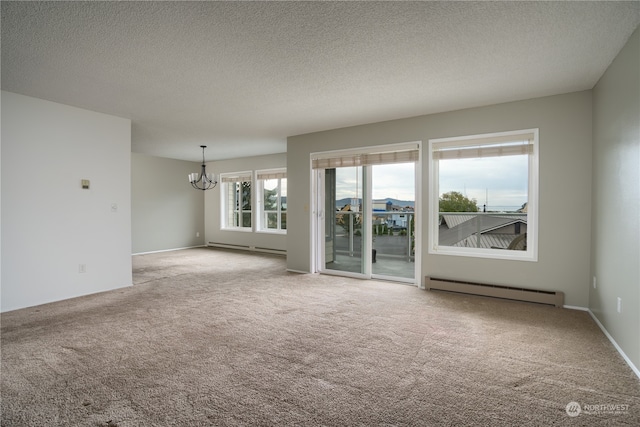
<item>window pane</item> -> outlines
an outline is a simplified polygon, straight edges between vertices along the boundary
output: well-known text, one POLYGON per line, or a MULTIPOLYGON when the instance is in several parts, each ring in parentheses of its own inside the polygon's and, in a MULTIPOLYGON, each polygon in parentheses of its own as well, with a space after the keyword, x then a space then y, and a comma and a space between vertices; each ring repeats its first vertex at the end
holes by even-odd
POLYGON ((284 211, 287 209, 287 180, 288 179, 285 178, 281 179, 280 188, 280 195, 281 199, 280 200, 281 206, 281 210, 284 211))
POLYGON ((237 192, 236 183, 226 183, 226 211, 227 213, 225 226, 230 227, 234 227, 238 226, 237 210, 238 206, 237 192))
POLYGON ((267 213, 267 228, 270 229, 277 229, 277 213, 270 212, 272 213, 267 213))
POLYGON ((514 156, 463 159, 452 159, 439 161, 439 196, 454 191, 463 195, 469 200, 475 200, 479 210, 484 210, 484 205, 491 211, 514 211, 521 208, 528 200, 528 156, 524 155, 514 156))
POLYGON ((233 183, 233 199, 234 201, 233 208, 236 212, 240 210, 240 183, 235 182, 237 183, 233 183))
POLYGON ((528 155, 523 155, 512 156, 439 160, 439 219, 438 245, 443 246, 466 247, 478 247, 488 249, 511 249, 526 250, 526 244, 528 189, 528 155), (513 247, 519 242, 518 248, 513 247))
POLYGON ((259 229, 264 230, 277 231, 287 229, 282 227, 281 211, 286 209, 286 201, 287 181, 285 177, 281 177, 286 174, 282 171, 264 171, 257 174, 262 177, 259 182, 261 190, 260 220, 259 229))
POLYGON ((251 192, 251 179, 249 173, 244 173, 241 177, 232 175, 221 175, 220 180, 222 184, 221 191, 222 196, 222 201, 225 211, 223 215, 223 227, 236 228, 252 228, 251 217, 252 213, 251 192))
POLYGON ((249 212, 243 212, 242 215, 242 227, 251 227, 251 213, 249 212))
POLYGON ((270 211, 277 210, 278 198, 278 179, 268 179, 263 181, 263 187, 264 211, 270 211))
POLYGON ((286 230, 286 212, 282 212, 281 215, 281 228, 282 230, 286 230))
POLYGON ((242 193, 241 195, 242 199, 242 210, 251 210, 251 183, 249 182, 243 182, 241 183, 242 193))

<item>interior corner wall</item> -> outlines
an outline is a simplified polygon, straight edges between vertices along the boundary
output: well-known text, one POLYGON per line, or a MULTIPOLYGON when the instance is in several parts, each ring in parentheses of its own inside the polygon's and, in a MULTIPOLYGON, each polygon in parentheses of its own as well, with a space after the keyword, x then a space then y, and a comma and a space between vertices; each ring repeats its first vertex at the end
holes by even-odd
MULTIPOLYGON (((221 183, 216 188, 205 192, 205 217, 206 243, 236 245, 250 248, 256 247, 283 251, 287 249, 286 244, 286 235, 263 232, 257 232, 254 228, 253 232, 226 230, 221 229, 221 183)), ((209 162, 207 164, 207 170, 216 174, 246 171, 253 171, 266 169, 287 168, 287 153, 249 157, 209 162)), ((287 185, 291 185, 291 180, 287 178, 287 185)))
MULTIPOLYGON (((592 91, 582 91, 573 93, 378 123, 290 137, 287 142, 288 194, 288 269, 295 271, 311 271, 311 237, 312 219, 311 210, 310 153, 331 150, 362 147, 413 141, 524 129, 539 128, 539 250, 537 262, 503 260, 432 254, 422 250, 421 269, 423 275, 537 289, 564 291, 566 305, 587 307, 590 263, 592 143, 591 139, 592 91)), ((422 167, 421 205, 418 212, 427 213, 429 165, 424 161, 422 167)), ((421 234, 423 246, 428 240, 428 230, 424 226, 421 234)), ((423 224, 429 224, 424 215, 423 224)))
POLYGON ((131 124, 129 120, 3 91, 1 95, 2 156, 1 173, 2 222, 1 241, 2 250, 1 311, 7 311, 132 285, 131 242, 131 124), (90 189, 81 189, 82 179, 90 180, 90 189))
POLYGON ((132 248, 133 254, 199 246, 203 246, 205 233, 204 222, 204 191, 193 189, 188 180, 189 173, 199 172, 201 163, 156 157, 142 154, 133 153, 131 166, 132 188, 132 248))
POLYGON ((592 274, 596 279, 596 287, 590 286, 589 308, 635 366, 640 370, 640 77, 640 27, 634 33, 594 88, 593 129, 593 180, 594 194, 592 210, 593 214, 592 274), (621 301, 621 312, 618 312, 618 297, 621 301))

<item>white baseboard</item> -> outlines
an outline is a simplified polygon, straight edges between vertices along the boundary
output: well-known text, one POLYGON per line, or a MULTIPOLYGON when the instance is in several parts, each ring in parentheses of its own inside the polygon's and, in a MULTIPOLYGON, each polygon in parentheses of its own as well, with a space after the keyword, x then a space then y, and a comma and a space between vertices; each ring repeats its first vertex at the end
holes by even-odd
POLYGON ((208 242, 207 247, 229 249, 238 250, 242 250, 250 252, 257 252, 274 254, 279 255, 286 256, 286 249, 277 249, 261 247, 249 245, 243 245, 223 243, 212 242, 208 242))
POLYGON ((640 379, 640 371, 628 357, 610 334, 591 310, 587 309, 586 311, 589 313, 592 318, 612 344, 639 379, 640 379))
POLYGON ((152 251, 135 253, 131 254, 134 256, 137 255, 141 255, 157 253, 168 252, 187 249, 197 248, 201 248, 208 247, 205 245, 197 245, 199 246, 195 246, 176 248, 168 249, 152 251))
POLYGON ((311 274, 311 273, 307 271, 303 271, 291 269, 288 269, 285 271, 293 273, 306 274, 311 274))
POLYGON ((589 309, 588 308, 579 306, 563 305, 563 308, 568 309, 583 311, 589 311, 589 309))

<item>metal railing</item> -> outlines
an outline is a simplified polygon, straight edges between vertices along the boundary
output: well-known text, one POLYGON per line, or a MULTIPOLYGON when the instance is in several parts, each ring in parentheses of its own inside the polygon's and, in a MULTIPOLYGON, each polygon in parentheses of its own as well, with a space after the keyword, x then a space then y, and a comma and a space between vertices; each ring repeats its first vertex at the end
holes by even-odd
MULTIPOLYGON (((372 216, 372 223, 373 247, 374 253, 383 257, 396 258, 404 258, 409 262, 414 261, 414 219, 415 213, 394 211, 390 212, 384 212, 373 211, 372 216)), ((335 247, 337 253, 353 256, 361 254, 362 248, 362 212, 346 211, 337 211, 335 217, 335 247), (346 237, 346 242, 342 242, 338 237, 346 237)))

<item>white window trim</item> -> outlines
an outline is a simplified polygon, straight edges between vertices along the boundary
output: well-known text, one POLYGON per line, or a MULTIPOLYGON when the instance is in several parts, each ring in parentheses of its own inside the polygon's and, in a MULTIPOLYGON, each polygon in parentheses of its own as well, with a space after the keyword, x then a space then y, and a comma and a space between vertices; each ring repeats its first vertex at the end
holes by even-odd
MULTIPOLYGON (((240 171, 242 172, 221 173, 219 177, 221 186, 220 197, 220 227, 221 231, 250 232, 254 232, 255 222, 255 205, 254 200, 252 200, 251 207, 251 227, 248 227, 228 225, 227 221, 228 217, 228 203, 227 198, 228 190, 227 186, 229 182, 225 182, 225 179, 250 176, 252 189, 251 193, 251 197, 254 198, 255 177, 253 171, 240 171)), ((250 182, 244 180, 241 182, 250 182)))
MULTIPOLYGON (((287 173, 287 168, 277 168, 275 169, 265 169, 256 171, 255 180, 256 184, 255 186, 256 190, 254 195, 256 203, 255 204, 258 208, 255 214, 256 222, 255 220, 256 229, 256 233, 287 235, 287 229, 269 229, 264 227, 262 223, 263 219, 264 200, 263 199, 264 188, 263 179, 258 178, 261 174, 270 173, 278 174, 279 173, 287 173)), ((280 209, 280 203, 279 206, 279 212, 282 213, 280 209)), ((279 193, 278 198, 280 199, 281 195, 279 193)))
POLYGON ((511 260, 538 262, 538 258, 539 184, 539 130, 537 128, 517 131, 513 131, 445 138, 432 139, 428 140, 429 189, 430 193, 428 205, 428 253, 435 255, 446 255, 511 260), (434 159, 434 144, 439 145, 449 143, 453 146, 458 145, 467 145, 478 142, 484 143, 490 140, 501 142, 513 136, 521 136, 525 134, 532 134, 531 142, 532 148, 529 158, 527 220, 527 251, 509 251, 497 249, 469 248, 445 246, 438 246, 439 190, 439 175, 438 160, 434 159))

